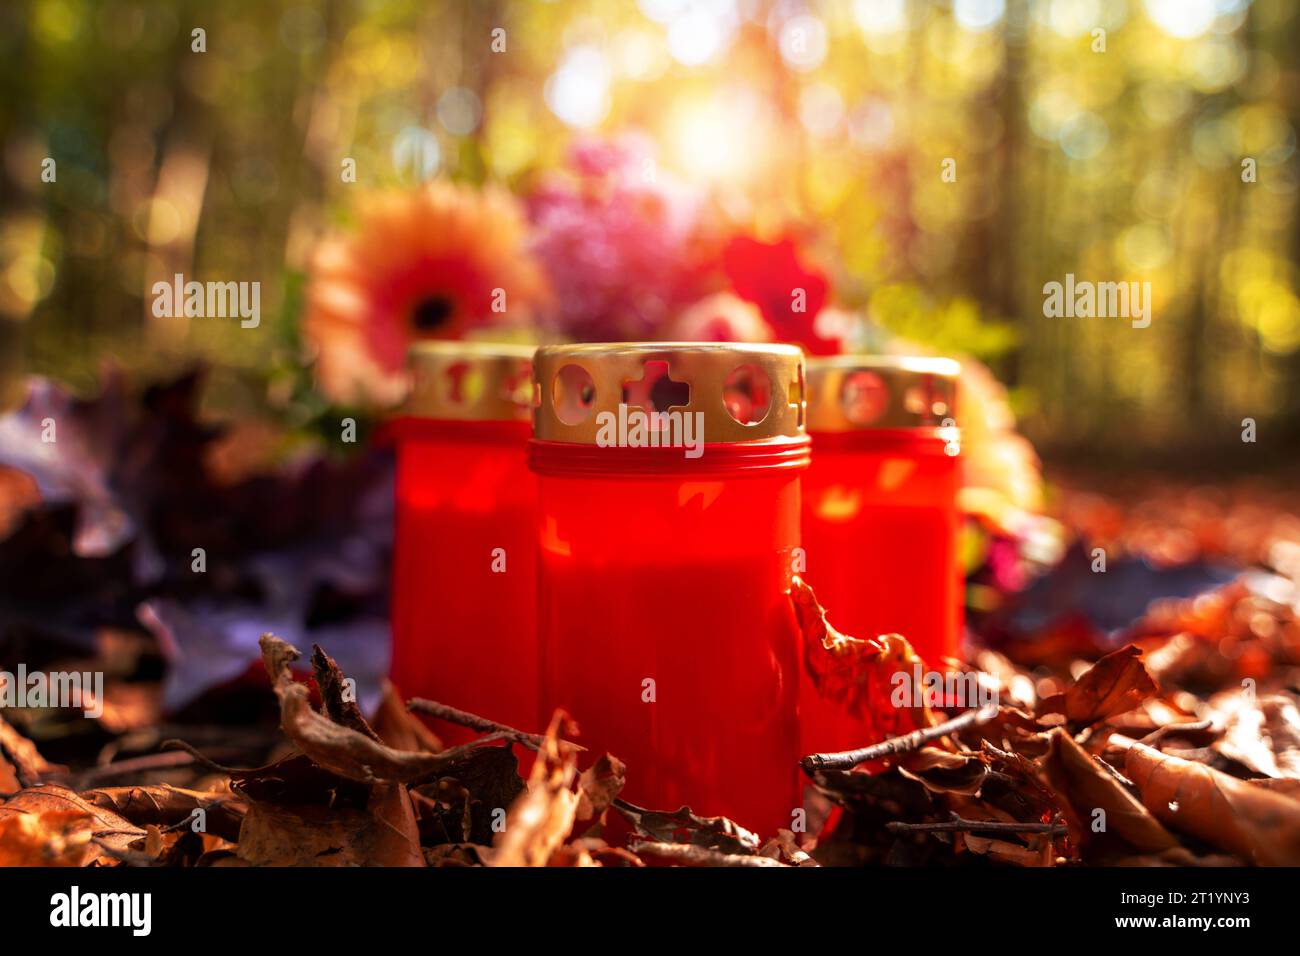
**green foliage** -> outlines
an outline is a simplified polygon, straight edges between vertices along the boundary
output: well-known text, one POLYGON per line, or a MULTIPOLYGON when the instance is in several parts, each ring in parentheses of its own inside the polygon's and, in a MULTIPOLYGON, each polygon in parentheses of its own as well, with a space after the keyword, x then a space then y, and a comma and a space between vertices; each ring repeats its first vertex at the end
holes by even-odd
POLYGON ((1214 23, 1195 21, 1200 4, 1008 2, 989 23, 958 20, 947 2, 808 3, 795 40, 786 3, 737 4, 755 16, 724 16, 684 32, 656 13, 665 4, 535 0, 263 3, 19 0, 0 11, 0 133, 5 181, 0 219, 0 314, 28 369, 84 380, 107 352, 141 368, 193 354, 278 381, 304 369, 295 327, 314 238, 349 217, 366 190, 419 179, 395 147, 405 132, 424 130, 436 145, 435 174, 528 190, 561 162, 576 134, 639 131, 657 145, 659 170, 702 190, 735 230, 803 235, 832 274, 838 299, 895 334, 931 348, 993 359, 1034 411, 1027 425, 1039 438, 1109 434, 1115 441, 1166 442, 1227 427, 1245 415, 1300 425, 1300 275, 1296 274, 1298 105, 1294 96, 1300 15, 1284 0, 1224 2, 1214 23), (190 278, 261 281, 265 321, 260 331, 154 319, 149 312, 150 283, 178 272, 190 278), (1149 329, 1045 318, 1042 286, 1069 273, 1097 281, 1151 281, 1155 320, 1149 329), (717 27, 718 46, 702 56, 680 45, 717 27), (40 182, 42 158, 58 159, 58 184, 40 182), (576 62, 591 68, 566 88, 559 81, 576 62), (556 106, 565 89, 590 115, 556 106), (191 50, 193 28, 206 29, 206 53, 191 50), (355 161, 357 182, 343 182, 340 163, 355 161), (505 29, 506 52, 491 51, 495 29, 505 29), (1137 423, 1116 437, 1114 422, 1137 423))

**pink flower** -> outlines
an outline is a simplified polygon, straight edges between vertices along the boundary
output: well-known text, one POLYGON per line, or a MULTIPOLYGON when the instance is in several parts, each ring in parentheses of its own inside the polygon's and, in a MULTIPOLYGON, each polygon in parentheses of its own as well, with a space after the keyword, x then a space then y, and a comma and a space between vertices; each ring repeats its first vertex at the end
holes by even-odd
POLYGON ((659 338, 670 315, 705 292, 698 234, 699 197, 665 178, 640 140, 626 138, 614 141, 584 139, 573 148, 567 175, 552 175, 528 198, 529 215, 534 227, 532 250, 546 269, 555 293, 551 322, 559 332, 578 340, 596 341, 659 338))

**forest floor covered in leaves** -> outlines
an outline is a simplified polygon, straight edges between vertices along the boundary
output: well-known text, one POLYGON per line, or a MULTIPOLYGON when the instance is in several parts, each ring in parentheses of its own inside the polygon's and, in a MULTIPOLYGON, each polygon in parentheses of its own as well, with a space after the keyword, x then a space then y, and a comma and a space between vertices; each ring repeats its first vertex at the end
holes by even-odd
MULTIPOLYGON (((151 391, 132 415, 49 394, 83 442, 76 478, 32 466, 0 469, 0 668, 104 674, 97 716, 46 706, 0 710, 0 865, 135 866, 353 865, 747 866, 896 865, 1300 865, 1300 504, 1287 481, 1075 481, 1056 475, 1049 509, 1060 548, 1035 546, 1043 524, 1026 531, 986 518, 967 659, 945 665, 992 690, 992 706, 895 708, 853 758, 804 758, 806 830, 756 834, 743 821, 701 816, 688 808, 635 806, 620 794, 638 768, 581 748, 581 714, 557 714, 548 727, 512 728, 431 702, 405 702, 383 681, 384 585, 385 466, 379 458, 315 459, 276 477, 241 473, 237 450, 195 422, 186 381, 151 391), (472 743, 446 749, 419 713, 467 726, 482 735, 472 743), (208 542, 202 587, 183 574, 194 539, 208 542)), ((790 597, 813 670, 850 710, 882 710, 900 647, 835 631, 808 584, 798 581, 790 597)))

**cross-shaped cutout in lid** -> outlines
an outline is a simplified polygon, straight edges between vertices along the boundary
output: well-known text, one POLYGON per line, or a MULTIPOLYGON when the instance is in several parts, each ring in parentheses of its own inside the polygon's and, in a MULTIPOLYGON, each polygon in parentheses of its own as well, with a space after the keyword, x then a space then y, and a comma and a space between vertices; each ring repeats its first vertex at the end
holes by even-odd
POLYGON ((485 382, 482 370, 465 361, 458 361, 446 368, 448 383, 448 396, 451 401, 458 404, 474 404, 481 398, 485 389, 485 382))
POLYGON ((689 406, 691 388, 689 383, 674 380, 670 377, 668 362, 661 360, 649 360, 644 363, 642 379, 628 380, 623 383, 623 403, 629 407, 641 407, 650 417, 659 412, 667 412, 670 408, 689 406))

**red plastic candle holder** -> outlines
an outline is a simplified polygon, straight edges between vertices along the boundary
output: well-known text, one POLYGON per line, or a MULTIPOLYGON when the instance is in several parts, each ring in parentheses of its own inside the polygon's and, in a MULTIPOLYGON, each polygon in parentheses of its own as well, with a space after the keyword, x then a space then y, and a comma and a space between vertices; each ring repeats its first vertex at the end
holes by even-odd
MULTIPOLYGON (((536 712, 537 687, 535 522, 536 480, 527 467, 532 347, 454 342, 424 342, 411 348, 412 394, 402 415, 391 427, 397 443, 396 528, 392 593, 392 680, 403 696, 433 699, 517 727, 532 727, 536 712)), ((477 734, 455 725, 435 720, 434 729, 449 745, 466 741, 477 734)))
MULTIPOLYGON (((813 442, 813 463, 804 480, 803 535, 807 558, 806 578, 836 629, 862 639, 889 633, 903 634, 930 669, 942 669, 942 658, 958 653, 962 624, 962 585, 957 555, 959 467, 959 435, 954 423, 958 363, 948 359, 871 356, 841 356, 808 360, 808 426, 813 442)), ((800 701, 803 750, 822 752, 860 747, 873 740, 870 715, 849 715, 819 696, 806 678, 800 701)))
POLYGON ((808 464, 809 442, 803 427, 803 358, 797 347, 653 343, 541 348, 536 355, 535 430, 529 457, 539 483, 539 639, 541 646, 540 725, 556 707, 567 711, 581 727, 580 741, 595 754, 610 752, 627 764, 626 800, 669 811, 688 803, 697 813, 726 816, 764 833, 789 824, 798 805, 797 636, 787 596, 799 534, 799 477, 808 464))

